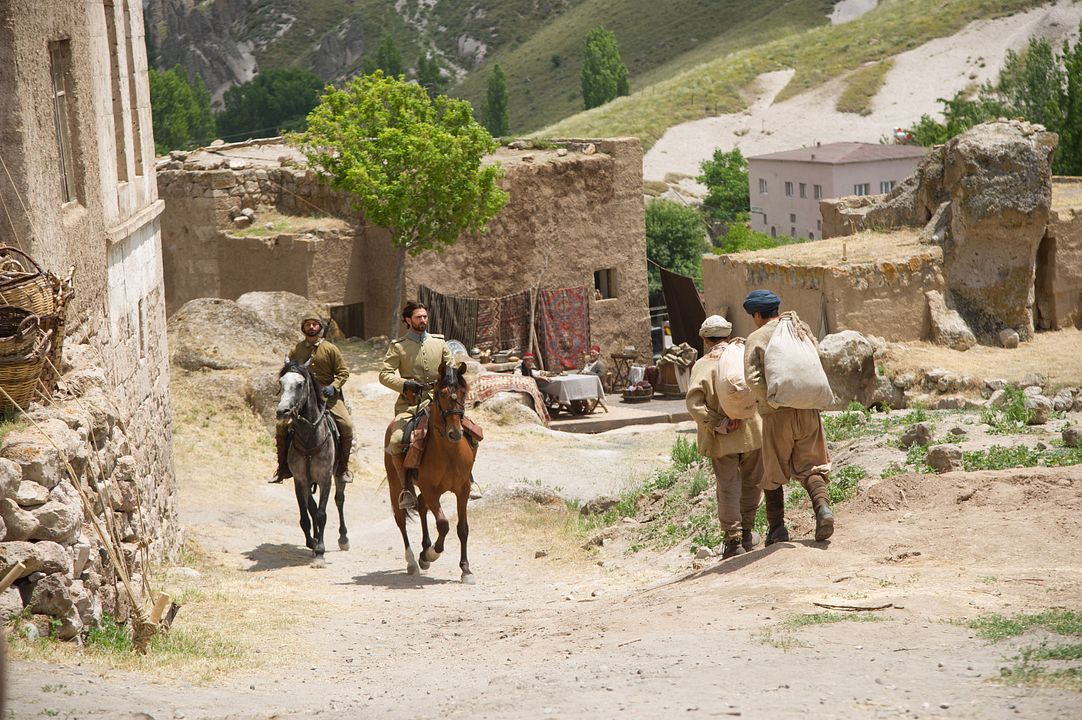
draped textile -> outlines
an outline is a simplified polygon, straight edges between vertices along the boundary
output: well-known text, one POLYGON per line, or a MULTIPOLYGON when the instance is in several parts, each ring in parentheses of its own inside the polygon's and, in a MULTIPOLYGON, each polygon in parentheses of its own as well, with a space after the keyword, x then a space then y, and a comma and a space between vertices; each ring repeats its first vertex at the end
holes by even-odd
POLYGON ((677 274, 661 267, 660 273, 673 342, 677 344, 686 343, 696 349, 700 358, 703 354, 703 344, 698 332, 706 317, 706 312, 692 278, 677 274))
POLYGON ((527 394, 532 398, 534 409, 545 425, 549 425, 549 415, 543 398, 533 378, 521 375, 508 373, 483 373, 471 382, 469 388, 467 396, 467 404, 475 405, 488 399, 500 392, 517 392, 527 394))
POLYGON ((551 370, 576 368, 590 345, 590 326, 589 317, 591 288, 579 287, 539 291, 538 304, 539 346, 545 368, 551 370))
POLYGON ((527 350, 529 341, 530 291, 523 292, 498 298, 483 298, 478 300, 478 308, 476 324, 476 346, 482 349, 499 350, 527 350))
POLYGON ((448 340, 458 340, 468 349, 477 345, 477 325, 479 306, 482 301, 476 298, 462 297, 442 294, 424 285, 419 285, 418 300, 429 308, 429 331, 443 335, 448 340))

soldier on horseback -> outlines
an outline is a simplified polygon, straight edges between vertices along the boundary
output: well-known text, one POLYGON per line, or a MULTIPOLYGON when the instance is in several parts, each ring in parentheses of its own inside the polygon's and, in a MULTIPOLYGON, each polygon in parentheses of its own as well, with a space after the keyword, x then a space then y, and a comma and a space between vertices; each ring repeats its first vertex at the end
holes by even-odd
MULTIPOLYGON (((350 482, 348 465, 353 439, 353 425, 342 395, 342 387, 350 375, 339 349, 324 338, 324 323, 320 318, 308 317, 301 321, 301 331, 305 337, 288 353, 289 360, 300 363, 308 363, 312 376, 321 384, 321 392, 327 403, 327 410, 333 418, 340 434, 335 473, 344 482, 350 482)), ((269 483, 279 483, 292 476, 287 460, 289 445, 286 428, 282 422, 276 426, 276 441, 278 466, 269 483)))
POLYGON ((406 425, 421 413, 431 402, 431 389, 438 378, 441 364, 454 365, 453 355, 442 335, 428 333, 428 309, 423 303, 409 301, 402 310, 402 317, 407 332, 389 345, 379 376, 381 384, 399 393, 395 406, 395 414, 389 444, 384 450, 390 457, 403 489, 398 500, 399 508, 412 509, 417 501, 412 482, 405 470, 405 453, 404 436, 406 425))

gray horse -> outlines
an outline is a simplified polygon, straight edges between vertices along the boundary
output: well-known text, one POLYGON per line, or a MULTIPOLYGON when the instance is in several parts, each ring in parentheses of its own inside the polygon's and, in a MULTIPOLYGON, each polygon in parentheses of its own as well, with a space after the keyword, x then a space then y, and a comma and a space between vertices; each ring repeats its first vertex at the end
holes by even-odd
MULTIPOLYGON (((292 437, 288 453, 288 465, 294 477, 294 487, 300 513, 300 524, 305 536, 306 546, 312 550, 317 559, 321 559, 325 553, 324 534, 327 517, 326 511, 335 464, 336 444, 332 425, 333 421, 321 397, 319 383, 311 374, 308 364, 287 361, 279 374, 280 398, 276 412, 277 420, 286 422, 292 437), (317 486, 319 490, 318 506, 314 496, 317 486)), ((335 502, 339 517, 339 548, 344 551, 350 549, 343 511, 345 485, 341 477, 335 477, 335 502)))

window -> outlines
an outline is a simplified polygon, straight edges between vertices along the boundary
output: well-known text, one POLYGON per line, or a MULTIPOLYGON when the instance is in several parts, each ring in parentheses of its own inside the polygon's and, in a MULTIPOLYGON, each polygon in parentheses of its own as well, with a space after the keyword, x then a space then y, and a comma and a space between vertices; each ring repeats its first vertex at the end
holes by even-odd
POLYGON ((134 153, 135 176, 143 176, 142 141, 140 131, 138 102, 137 97, 135 64, 133 50, 135 42, 144 43, 146 38, 132 36, 131 10, 131 3, 135 0, 124 0, 124 21, 126 41, 130 119, 134 153))
POLYGON ((799 198, 806 198, 806 183, 799 183, 799 198))
POLYGON ((820 232, 822 231, 822 222, 821 220, 817 220, 817 231, 820 232))
POLYGON ((764 179, 758 179, 759 191, 760 194, 767 194, 767 181, 764 179))
POLYGON ((791 213, 789 217, 791 223, 796 223, 796 215, 792 213, 791 213))
POLYGON ((809 231, 808 234, 808 238, 811 239, 815 239, 815 235, 813 231, 809 231))
POLYGON ((72 144, 75 138, 69 108, 70 69, 71 53, 69 40, 61 40, 49 44, 52 82, 54 119, 58 153, 61 197, 63 203, 78 201, 81 192, 73 165, 73 154, 72 144))
POLYGON ((791 227, 790 230, 790 234, 789 232, 790 237, 795 237, 796 235, 796 231, 795 227, 791 227))
POLYGON ((822 199, 823 195, 822 190, 822 186, 818 184, 813 185, 814 197, 817 200, 822 199))
POLYGON ((870 183, 861 183, 854 185, 854 195, 862 196, 870 194, 870 183))
POLYGON ((793 184, 791 181, 787 181, 784 183, 785 195, 787 197, 793 197, 793 184))
POLYGON ((594 277, 596 296, 600 299, 617 298, 616 270, 612 268, 594 271, 594 277))
POLYGON ((890 181, 880 181, 880 193, 883 194, 891 192, 894 189, 896 182, 892 180, 890 181))
POLYGON ((107 31, 107 40, 109 48, 109 59, 112 114, 114 127, 114 148, 116 159, 117 182, 124 182, 128 180, 126 156, 126 135, 123 117, 123 102, 118 54, 119 48, 115 19, 115 7, 112 0, 106 0, 104 6, 107 31))

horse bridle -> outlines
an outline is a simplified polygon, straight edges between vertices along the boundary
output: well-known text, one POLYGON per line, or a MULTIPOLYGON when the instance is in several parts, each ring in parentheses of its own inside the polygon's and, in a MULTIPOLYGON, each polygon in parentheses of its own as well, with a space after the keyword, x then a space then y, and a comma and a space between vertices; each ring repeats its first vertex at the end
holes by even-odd
MULTIPOLYGON (((451 408, 445 410, 440 399, 440 394, 438 391, 434 400, 441 414, 442 432, 447 439, 450 440, 449 434, 447 428, 447 417, 456 415, 463 419, 465 415, 465 402, 460 402, 454 397, 451 398, 451 408)), ((451 396, 450 390, 447 396, 451 396)))

